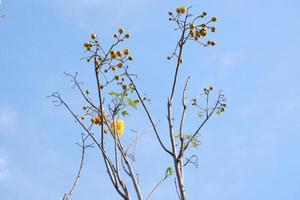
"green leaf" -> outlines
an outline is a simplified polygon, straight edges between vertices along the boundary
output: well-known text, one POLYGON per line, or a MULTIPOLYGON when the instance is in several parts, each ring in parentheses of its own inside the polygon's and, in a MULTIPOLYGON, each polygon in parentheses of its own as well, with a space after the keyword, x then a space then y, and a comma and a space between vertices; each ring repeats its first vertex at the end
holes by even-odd
POLYGON ((197 141, 192 141, 192 144, 194 148, 199 148, 200 147, 200 143, 197 141))
POLYGON ((129 98, 126 100, 128 101, 128 105, 129 105, 135 109, 137 109, 137 102, 136 101, 129 98))
POLYGON ((130 93, 134 93, 135 90, 134 87, 130 87, 129 89, 130 93))
POLYGON ((191 134, 187 134, 184 136, 188 139, 191 139, 193 135, 191 134))
POLYGON ((170 176, 171 175, 174 173, 174 169, 172 167, 168 167, 166 171, 166 176, 170 176))
POLYGON ((219 110, 215 112, 219 117, 221 114, 221 112, 219 110))
POLYGON ((117 92, 112 91, 112 92, 109 93, 109 95, 114 96, 120 96, 121 94, 117 92))
POLYGON ((201 142, 197 139, 199 138, 196 137, 192 138, 191 142, 193 147, 195 148, 199 148, 201 144, 201 142))
POLYGON ((125 117, 129 115, 127 111, 125 110, 120 113, 125 117))
POLYGON ((198 113, 198 117, 201 118, 203 115, 202 111, 199 111, 198 113))

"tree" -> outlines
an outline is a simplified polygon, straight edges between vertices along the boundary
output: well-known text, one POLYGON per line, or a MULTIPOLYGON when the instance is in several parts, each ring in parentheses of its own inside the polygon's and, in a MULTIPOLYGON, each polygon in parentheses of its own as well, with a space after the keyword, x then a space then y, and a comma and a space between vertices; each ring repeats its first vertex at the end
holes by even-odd
POLYGON ((85 132, 81 134, 82 142, 80 145, 82 149, 81 162, 76 178, 69 192, 64 195, 64 200, 68 200, 71 196, 79 180, 83 168, 83 164, 86 148, 92 147, 96 147, 102 156, 110 181, 115 189, 122 199, 127 200, 132 198, 131 193, 133 192, 139 200, 146 199, 150 199, 154 191, 169 177, 174 175, 177 194, 179 199, 183 200, 187 199, 184 180, 184 167, 189 164, 196 164, 197 155, 186 157, 190 148, 199 146, 200 142, 198 138, 200 132, 205 125, 214 113, 218 115, 225 111, 226 105, 226 100, 223 94, 219 90, 215 102, 211 105, 210 100, 214 89, 213 86, 207 86, 199 96, 188 100, 186 95, 190 77, 187 77, 183 90, 178 96, 181 102, 181 115, 178 116, 179 122, 179 130, 175 131, 174 125, 175 121, 173 112, 175 95, 178 90, 176 87, 183 62, 183 55, 187 43, 191 41, 195 42, 204 47, 215 46, 215 41, 205 41, 205 37, 211 32, 215 32, 216 28, 212 24, 217 21, 216 17, 207 18, 207 13, 204 12, 200 15, 195 16, 190 13, 191 7, 178 7, 175 12, 169 12, 169 20, 175 23, 176 27, 175 30, 179 32, 179 38, 172 53, 167 59, 175 61, 175 70, 171 87, 170 94, 167 101, 167 122, 170 147, 161 139, 159 129, 148 107, 149 98, 142 93, 135 82, 136 75, 129 71, 129 64, 133 59, 128 48, 122 49, 118 49, 120 44, 125 42, 131 36, 121 27, 116 34, 114 34, 115 41, 106 51, 96 33, 92 33, 89 41, 82 44, 89 55, 84 58, 90 63, 92 63, 97 89, 95 93, 97 97, 93 97, 90 90, 83 89, 80 81, 78 80, 77 75, 67 74, 86 103, 82 108, 83 114, 77 115, 59 93, 55 92, 49 96, 57 106, 65 106, 85 132), (134 138, 132 143, 126 147, 122 141, 122 137, 127 137, 124 133, 125 120, 129 112, 129 107, 136 109, 140 106, 145 112, 145 116, 148 120, 159 144, 161 148, 173 161, 173 165, 167 168, 163 177, 148 195, 144 196, 134 169, 134 147, 138 141, 139 135, 134 138), (201 120, 197 127, 191 134, 184 133, 185 118, 188 105, 198 110, 198 116, 201 120), (133 186, 133 190, 129 192, 129 185, 133 186), (106 144, 112 144, 113 148, 106 144), (91 140, 91 144, 86 143, 91 140))

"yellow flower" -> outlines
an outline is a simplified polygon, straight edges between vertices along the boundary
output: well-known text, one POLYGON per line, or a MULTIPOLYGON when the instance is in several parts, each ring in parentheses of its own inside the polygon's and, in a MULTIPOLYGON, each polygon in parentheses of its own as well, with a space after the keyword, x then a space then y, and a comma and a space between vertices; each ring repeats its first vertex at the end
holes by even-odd
POLYGON ((216 22, 217 21, 217 17, 213 16, 211 19, 212 22, 216 22))
POLYGON ((86 42, 82 45, 88 50, 86 51, 90 51, 92 47, 92 44, 88 42, 86 42))
POLYGON ((177 13, 180 14, 184 14, 186 12, 186 8, 184 7, 178 7, 176 10, 177 13))
POLYGON ((114 79, 117 80, 121 79, 120 78, 120 76, 119 75, 115 75, 114 79))
POLYGON ((194 30, 190 30, 190 36, 193 37, 195 36, 195 31, 194 30))
POLYGON ((128 50, 127 48, 123 50, 124 55, 129 55, 129 48, 128 50))
POLYGON ((120 68, 124 67, 123 66, 123 63, 119 63, 117 66, 120 68))
POLYGON ((116 53, 118 57, 121 57, 122 55, 123 54, 119 51, 116 52, 116 53))
POLYGON ((215 41, 211 41, 210 44, 211 46, 215 46, 216 44, 216 42, 215 41))
POLYGON ((129 38, 130 36, 129 32, 128 34, 127 32, 125 35, 125 38, 129 38))
POLYGON ((85 48, 92 47, 92 44, 88 42, 85 42, 83 45, 85 48))
POLYGON ((101 61, 100 60, 96 60, 95 64, 97 68, 98 67, 99 67, 101 63, 101 61))
POLYGON ((113 51, 111 51, 110 54, 112 59, 113 59, 117 58, 117 54, 113 51))
POLYGON ((91 123, 95 123, 95 119, 93 118, 91 118, 91 123))
POLYGON ((205 37, 207 35, 207 31, 206 28, 204 28, 200 29, 200 32, 199 32, 201 36, 205 37))
POLYGON ((99 116, 96 116, 94 119, 94 123, 97 124, 99 124, 99 126, 102 122, 99 116))
POLYGON ((211 27, 211 32, 216 32, 216 27, 211 27))
POLYGON ((92 33, 91 36, 92 39, 95 40, 97 39, 97 37, 96 33, 92 33))
POLYGON ((97 117, 91 118, 91 123, 98 125, 101 125, 102 123, 103 118, 101 119, 99 115, 95 116, 97 117))
POLYGON ((183 63, 183 59, 181 57, 179 60, 179 64, 182 64, 183 63))
POLYGON ((119 28, 119 30, 118 30, 120 34, 121 34, 125 32, 125 29, 123 28, 119 28))
POLYGON ((118 136, 121 136, 123 133, 125 125, 124 121, 120 119, 118 119, 114 122, 116 123, 112 123, 111 122, 110 127, 114 132, 115 127, 116 129, 115 131, 117 132, 118 136))

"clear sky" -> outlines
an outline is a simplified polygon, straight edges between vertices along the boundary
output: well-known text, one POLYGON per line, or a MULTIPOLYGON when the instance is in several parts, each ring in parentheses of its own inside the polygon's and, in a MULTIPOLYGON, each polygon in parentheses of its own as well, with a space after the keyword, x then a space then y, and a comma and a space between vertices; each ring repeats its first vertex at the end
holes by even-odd
MULTIPOLYGON (((215 116, 203 131, 201 138, 202 146, 193 152, 199 156, 199 166, 196 170, 192 165, 186 169, 186 184, 190 200, 300 200, 300 105, 300 63, 299 59, 300 45, 300 2, 296 0, 202 0, 170 1, 148 0, 25 0, 4 0, 0 6, 0 13, 7 16, 0 18, 0 200, 47 200, 60 199, 71 183, 79 163, 80 150, 75 143, 79 141, 81 130, 64 108, 55 108, 46 96, 55 91, 59 91, 77 112, 82 105, 77 92, 71 89, 71 84, 62 72, 79 72, 80 79, 90 85, 94 82, 90 66, 79 58, 85 55, 81 44, 87 40, 91 32, 96 32, 106 46, 113 41, 112 35, 121 25, 133 35, 126 45, 131 49, 135 58, 130 69, 140 75, 136 84, 153 99, 150 107, 156 120, 161 120, 160 130, 165 131, 166 99, 170 89, 170 82, 174 67, 174 63, 166 61, 166 57, 172 50, 178 34, 173 30, 174 25, 167 20, 167 12, 179 5, 193 5, 193 13, 200 13, 205 10, 210 16, 215 15, 220 19, 217 24, 217 32, 210 36, 218 42, 215 48, 202 48, 194 44, 189 45, 185 55, 181 80, 191 73, 192 77, 189 95, 197 95, 203 87, 212 84, 217 88, 222 88, 228 99, 228 110, 220 117, 215 116)), ((172 162, 160 149, 152 132, 148 133, 139 143, 136 167, 139 174, 142 190, 146 195, 172 162)), ((110 184, 97 150, 90 149, 88 153, 86 163, 81 181, 73 199, 119 199, 110 184)), ((139 110, 126 121, 126 129, 143 130, 150 126, 139 110)), ((177 199, 171 177, 153 197, 154 200, 177 199)), ((195 124, 196 117, 190 117, 188 123, 195 124)))

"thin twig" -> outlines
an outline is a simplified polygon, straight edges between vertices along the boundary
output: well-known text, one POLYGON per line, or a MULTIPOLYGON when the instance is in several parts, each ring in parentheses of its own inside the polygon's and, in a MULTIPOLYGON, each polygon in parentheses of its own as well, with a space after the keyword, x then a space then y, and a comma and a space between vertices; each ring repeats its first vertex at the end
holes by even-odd
POLYGON ((188 83, 190 79, 190 76, 189 76, 186 81, 183 91, 182 96, 182 107, 183 107, 180 123, 180 128, 179 132, 180 136, 180 149, 179 153, 178 158, 181 158, 182 154, 183 154, 184 142, 183 127, 184 123, 185 113, 187 108, 186 101, 186 95, 188 83))
POLYGON ((158 189, 163 182, 169 177, 169 175, 165 175, 155 186, 151 191, 146 200, 150 200, 151 196, 154 192, 154 191, 158 189))
POLYGON ((127 199, 128 199, 128 195, 123 193, 124 192, 120 191, 118 187, 116 187, 116 178, 115 180, 111 178, 114 177, 115 179, 115 171, 116 171, 114 166, 107 154, 105 150, 102 147, 94 136, 84 125, 79 119, 68 105, 61 97, 58 92, 55 92, 51 95, 47 97, 50 97, 55 98, 59 100, 59 105, 64 105, 71 114, 75 119, 81 126, 92 139, 102 153, 104 158, 105 158, 105 162, 109 168, 107 168, 107 172, 110 173, 112 172, 114 174, 109 174, 111 181, 115 187, 115 188, 122 198, 127 199))
POLYGON ((178 189, 178 185, 175 177, 174 179, 174 183, 177 195, 179 200, 181 199, 180 196, 178 189))
POLYGON ((161 146, 166 152, 172 156, 173 156, 173 153, 169 150, 168 150, 162 141, 160 137, 160 135, 151 116, 149 111, 142 98, 131 77, 129 75, 127 76, 133 86, 136 93, 139 99, 142 104, 142 105, 153 128, 156 136, 161 146))
POLYGON ((84 136, 84 134, 82 134, 81 137, 82 141, 82 145, 80 145, 82 149, 81 154, 81 156, 79 168, 77 174, 73 183, 72 186, 68 192, 64 195, 63 200, 69 200, 73 193, 78 183, 81 176, 82 171, 84 163, 85 153, 85 149, 90 146, 86 146, 85 144, 85 140, 90 136, 84 136))
POLYGON ((210 113, 208 113, 205 119, 199 126, 193 134, 191 138, 189 139, 184 148, 184 151, 186 151, 186 150, 189 146, 192 141, 199 133, 199 132, 206 123, 210 118, 217 108, 220 103, 220 100, 219 102, 221 95, 221 93, 219 93, 218 99, 210 113))

